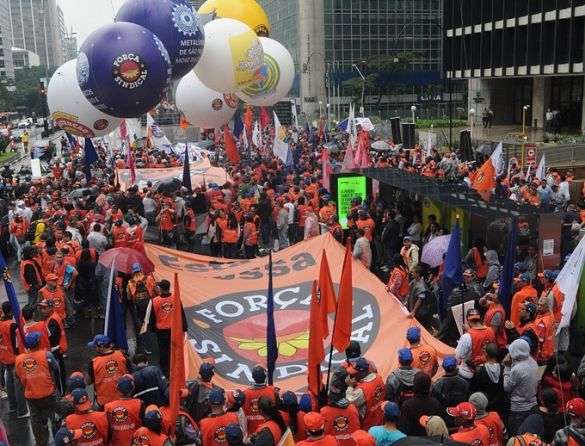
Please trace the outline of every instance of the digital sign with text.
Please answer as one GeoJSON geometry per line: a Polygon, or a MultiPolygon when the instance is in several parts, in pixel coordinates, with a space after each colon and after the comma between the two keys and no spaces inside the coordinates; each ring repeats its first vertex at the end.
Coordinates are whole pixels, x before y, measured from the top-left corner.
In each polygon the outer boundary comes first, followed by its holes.
{"type": "Polygon", "coordinates": [[[351,200],[355,197],[362,197],[362,202],[366,199],[367,193],[367,178],[364,176],[352,176],[350,177],[339,177],[337,180],[337,200],[339,221],[344,229],[347,229],[347,216],[351,206],[351,200]]]}

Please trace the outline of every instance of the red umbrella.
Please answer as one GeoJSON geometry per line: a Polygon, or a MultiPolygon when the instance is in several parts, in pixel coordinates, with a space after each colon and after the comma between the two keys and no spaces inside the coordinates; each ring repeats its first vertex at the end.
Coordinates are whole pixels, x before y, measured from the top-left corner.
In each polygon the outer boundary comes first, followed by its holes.
{"type": "Polygon", "coordinates": [[[128,274],[132,274],[132,267],[135,263],[139,263],[142,267],[143,273],[148,274],[154,271],[154,264],[147,258],[145,254],[135,249],[122,247],[120,248],[113,248],[104,252],[99,258],[99,262],[107,268],[111,268],[115,258],[115,269],[116,271],[128,274]]]}

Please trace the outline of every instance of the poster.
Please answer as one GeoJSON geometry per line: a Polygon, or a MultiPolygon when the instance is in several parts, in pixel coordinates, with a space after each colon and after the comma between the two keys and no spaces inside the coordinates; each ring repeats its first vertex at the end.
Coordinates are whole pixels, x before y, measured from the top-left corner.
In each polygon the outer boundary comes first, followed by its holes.
{"type": "Polygon", "coordinates": [[[31,159],[31,164],[32,178],[41,178],[42,176],[41,168],[40,163],[40,159],[38,158],[34,158],[36,159],[31,159]]]}
{"type": "Polygon", "coordinates": [[[367,197],[367,182],[365,176],[352,176],[350,177],[337,177],[337,200],[339,221],[343,228],[347,230],[347,215],[351,206],[351,199],[358,196],[362,198],[362,202],[367,197]]]}
{"type": "Polygon", "coordinates": [[[464,317],[468,310],[474,308],[475,303],[472,299],[472,301],[468,301],[463,304],[463,309],[461,304],[456,305],[451,308],[452,313],[460,335],[463,335],[464,331],[469,328],[465,322],[465,325],[463,321],[464,317]]]}
{"type": "Polygon", "coordinates": [[[537,166],[537,150],[536,146],[525,146],[524,149],[525,156],[524,157],[524,168],[530,167],[533,173],[537,166]]]}

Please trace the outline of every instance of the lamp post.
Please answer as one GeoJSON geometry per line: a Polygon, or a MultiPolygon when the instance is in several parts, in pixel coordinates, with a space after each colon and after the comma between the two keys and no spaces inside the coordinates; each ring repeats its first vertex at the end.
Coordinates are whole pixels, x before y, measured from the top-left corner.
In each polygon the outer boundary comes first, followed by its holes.
{"type": "Polygon", "coordinates": [[[366,80],[364,76],[356,64],[352,64],[352,67],[355,68],[359,75],[362,79],[362,85],[361,102],[360,113],[364,118],[365,106],[365,84],[366,80]]]}
{"type": "Polygon", "coordinates": [[[417,108],[414,104],[413,106],[411,106],[412,117],[412,121],[413,123],[417,122],[415,120],[415,115],[417,108]]]}
{"type": "Polygon", "coordinates": [[[523,106],[522,119],[522,135],[525,136],[526,136],[526,114],[528,110],[530,107],[530,105],[525,105],[523,106]]]}
{"type": "Polygon", "coordinates": [[[323,102],[321,101],[319,101],[319,119],[321,119],[322,115],[322,108],[323,102]]]}
{"type": "Polygon", "coordinates": [[[329,127],[331,124],[331,119],[330,110],[331,104],[329,103],[326,104],[327,112],[327,121],[329,127]]]}
{"type": "Polygon", "coordinates": [[[471,108],[473,109],[469,109],[470,130],[470,136],[472,141],[473,139],[473,134],[475,117],[475,113],[476,113],[475,109],[471,108]]]}

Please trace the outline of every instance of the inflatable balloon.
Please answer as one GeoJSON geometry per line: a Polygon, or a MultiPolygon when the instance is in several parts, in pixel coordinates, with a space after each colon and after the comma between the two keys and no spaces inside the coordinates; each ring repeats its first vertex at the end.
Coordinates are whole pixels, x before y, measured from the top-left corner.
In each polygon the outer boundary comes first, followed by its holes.
{"type": "Polygon", "coordinates": [[[49,82],[47,93],[47,100],[51,119],[62,129],[76,136],[93,138],[109,134],[120,125],[121,120],[101,112],[91,105],[86,99],[77,82],[76,61],[72,59],[57,69],[49,82]]]}
{"type": "Polygon", "coordinates": [[[263,50],[259,38],[248,26],[234,19],[217,19],[206,24],[204,28],[206,41],[202,56],[194,70],[200,80],[211,89],[228,93],[234,93],[242,90],[252,83],[260,78],[263,61],[263,50]]]}
{"type": "Polygon", "coordinates": [[[231,18],[243,22],[256,32],[260,36],[268,37],[270,33],[270,23],[267,15],[263,8],[254,0],[208,0],[202,4],[198,11],[199,15],[214,13],[217,17],[224,18],[231,18]]]}
{"type": "Polygon", "coordinates": [[[126,164],[124,160],[120,159],[117,159],[115,163],[116,168],[120,169],[124,169],[126,168],[126,164]]]}
{"type": "Polygon", "coordinates": [[[237,96],[245,102],[255,106],[272,106],[286,96],[292,86],[294,79],[294,62],[288,50],[280,43],[270,38],[260,37],[264,53],[264,61],[262,69],[262,80],[255,82],[242,91],[237,93],[237,96]]]}
{"type": "Polygon", "coordinates": [[[169,54],[172,68],[172,79],[179,79],[189,72],[196,65],[200,58],[204,47],[204,30],[195,10],[186,0],[127,0],[121,7],[116,16],[116,22],[131,22],[145,27],[155,34],[163,43],[169,54]]]}
{"type": "Polygon", "coordinates": [[[193,126],[207,129],[220,127],[231,119],[235,112],[238,106],[238,99],[230,94],[224,94],[210,89],[198,79],[195,73],[191,72],[184,77],[179,83],[175,94],[177,107],[182,111],[187,119],[193,126]]]}
{"type": "Polygon", "coordinates": [[[82,44],[77,59],[77,77],[79,85],[88,101],[99,110],[119,118],[135,117],[146,113],[160,102],[170,81],[171,69],[168,53],[159,38],[146,28],[132,23],[120,22],[104,26],[91,33],[82,44]]]}

